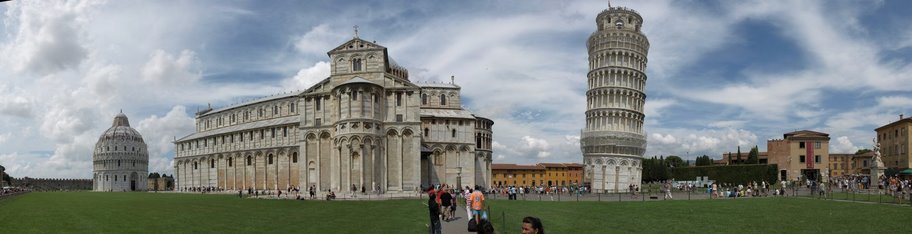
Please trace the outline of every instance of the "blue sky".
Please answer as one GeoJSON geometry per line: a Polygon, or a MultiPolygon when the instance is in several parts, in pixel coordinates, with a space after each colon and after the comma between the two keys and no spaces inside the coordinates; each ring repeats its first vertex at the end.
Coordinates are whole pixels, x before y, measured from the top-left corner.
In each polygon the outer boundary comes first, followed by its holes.
{"type": "MultiPolygon", "coordinates": [[[[595,29],[595,16],[607,7],[607,1],[199,1],[18,1],[0,3],[0,87],[0,163],[14,176],[90,178],[92,146],[121,108],[150,146],[150,171],[170,173],[174,147],[169,141],[193,132],[193,112],[207,105],[222,106],[252,98],[304,89],[329,74],[326,52],[353,37],[353,25],[359,25],[360,37],[386,46],[397,62],[410,70],[411,80],[423,82],[448,81],[451,75],[461,87],[465,108],[494,120],[494,163],[580,162],[579,133],[584,124],[587,59],[585,40],[595,29]]],[[[898,119],[900,113],[912,115],[912,26],[911,1],[655,1],[612,1],[613,5],[634,8],[646,19],[643,28],[650,41],[646,109],[647,155],[715,156],[756,145],[765,150],[767,138],[780,138],[784,132],[807,129],[831,133],[831,152],[849,152],[870,147],[874,128],[898,119]]]]}

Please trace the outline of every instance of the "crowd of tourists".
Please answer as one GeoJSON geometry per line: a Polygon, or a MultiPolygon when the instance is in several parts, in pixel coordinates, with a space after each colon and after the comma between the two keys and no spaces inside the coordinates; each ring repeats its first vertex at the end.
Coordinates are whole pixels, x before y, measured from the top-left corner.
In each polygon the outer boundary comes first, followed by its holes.
{"type": "Polygon", "coordinates": [[[30,192],[31,190],[25,188],[13,187],[3,187],[0,191],[0,198],[16,195],[24,193],[30,192]]]}
{"type": "Polygon", "coordinates": [[[910,179],[902,179],[898,177],[883,177],[880,183],[879,188],[883,188],[884,193],[893,197],[898,200],[912,200],[912,197],[910,197],[910,189],[910,179]]]}
{"type": "Polygon", "coordinates": [[[516,186],[511,185],[507,186],[496,186],[488,190],[488,194],[506,197],[511,200],[516,200],[518,196],[522,196],[528,194],[550,195],[567,194],[567,195],[574,194],[584,194],[589,193],[588,187],[582,186],[532,186],[516,186]]]}
{"type": "Polygon", "coordinates": [[[723,183],[712,183],[707,189],[707,193],[709,193],[711,199],[720,198],[758,197],[775,196],[786,196],[789,183],[782,181],[778,184],[768,183],[764,181],[759,182],[753,181],[745,184],[723,183]]]}

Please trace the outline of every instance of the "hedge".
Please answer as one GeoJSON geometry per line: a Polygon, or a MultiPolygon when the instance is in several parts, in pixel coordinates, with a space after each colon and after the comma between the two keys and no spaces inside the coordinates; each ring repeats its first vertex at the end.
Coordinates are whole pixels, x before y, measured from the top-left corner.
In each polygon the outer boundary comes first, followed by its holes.
{"type": "Polygon", "coordinates": [[[713,180],[717,183],[742,184],[746,184],[750,182],[758,182],[765,181],[772,183],[778,181],[778,173],[777,165],[753,164],[755,165],[740,165],[718,166],[703,166],[689,167],[671,168],[672,179],[688,181],[695,180],[699,176],[708,176],[709,180],[713,180]]]}

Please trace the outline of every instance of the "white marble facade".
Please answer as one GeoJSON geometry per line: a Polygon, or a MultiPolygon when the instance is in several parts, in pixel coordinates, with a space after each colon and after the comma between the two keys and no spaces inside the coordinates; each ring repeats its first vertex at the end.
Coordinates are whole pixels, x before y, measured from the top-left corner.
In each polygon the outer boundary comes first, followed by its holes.
{"type": "Polygon", "coordinates": [[[630,185],[640,185],[642,167],[640,163],[646,148],[646,139],[643,131],[646,75],[645,71],[649,46],[648,40],[641,30],[643,19],[636,11],[622,7],[612,7],[598,14],[596,21],[598,28],[588,39],[589,64],[586,121],[586,125],[581,134],[581,147],[586,167],[586,180],[590,182],[594,192],[627,192],[630,185]]]}
{"type": "Polygon", "coordinates": [[[130,191],[143,191],[147,189],[148,165],[148,154],[146,146],[141,135],[129,125],[128,118],[121,112],[115,118],[111,127],[102,134],[95,146],[93,156],[93,191],[123,192],[130,191]]]}
{"type": "Polygon", "coordinates": [[[408,71],[389,58],[387,48],[355,37],[327,53],[332,62],[330,76],[304,91],[278,95],[217,109],[208,108],[196,114],[197,131],[176,141],[175,176],[178,191],[194,188],[249,189],[263,190],[316,187],[318,191],[349,191],[352,186],[370,192],[415,192],[418,188],[436,184],[487,187],[490,183],[491,143],[491,120],[475,116],[461,107],[459,86],[452,83],[416,84],[409,80],[408,71]]]}

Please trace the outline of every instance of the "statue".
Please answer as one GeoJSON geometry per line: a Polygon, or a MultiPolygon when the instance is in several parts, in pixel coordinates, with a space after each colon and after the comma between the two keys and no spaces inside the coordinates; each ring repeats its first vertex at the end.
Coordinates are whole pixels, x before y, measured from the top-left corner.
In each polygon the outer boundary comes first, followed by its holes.
{"type": "Polygon", "coordinates": [[[874,143],[873,156],[871,160],[871,164],[870,175],[869,181],[871,188],[878,188],[881,182],[880,178],[883,172],[884,164],[882,160],[879,141],[877,143],[876,139],[872,139],[873,143],[874,143]]]}
{"type": "Polygon", "coordinates": [[[875,145],[874,144],[874,149],[873,151],[874,155],[872,159],[872,166],[879,169],[884,167],[884,163],[883,163],[880,150],[880,146],[879,142],[874,141],[875,145]]]}

